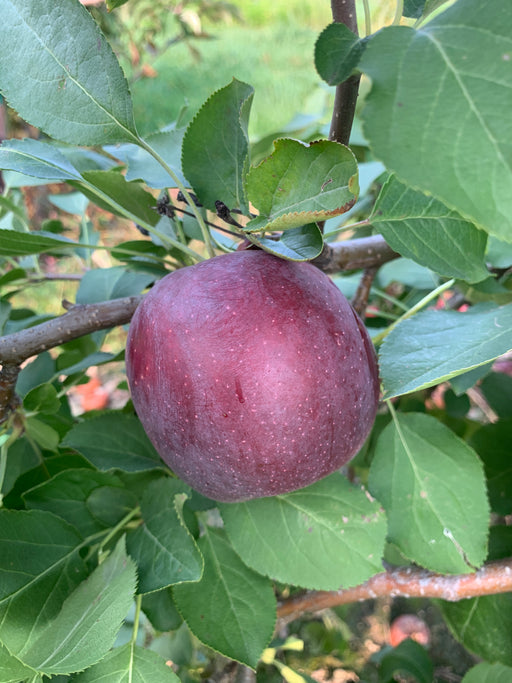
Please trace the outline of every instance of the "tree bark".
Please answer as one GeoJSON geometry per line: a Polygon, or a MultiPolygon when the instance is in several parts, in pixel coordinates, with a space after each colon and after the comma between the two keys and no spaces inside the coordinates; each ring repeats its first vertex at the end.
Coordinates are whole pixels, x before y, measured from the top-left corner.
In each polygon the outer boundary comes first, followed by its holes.
{"type": "Polygon", "coordinates": [[[313,612],[341,605],[385,596],[410,598],[414,597],[435,598],[451,601],[508,592],[512,591],[512,558],[488,563],[474,573],[458,575],[444,575],[411,567],[394,569],[377,574],[364,583],[354,587],[337,591],[310,591],[298,596],[287,599],[278,606],[278,618],[285,621],[291,621],[306,612],[313,612]]]}

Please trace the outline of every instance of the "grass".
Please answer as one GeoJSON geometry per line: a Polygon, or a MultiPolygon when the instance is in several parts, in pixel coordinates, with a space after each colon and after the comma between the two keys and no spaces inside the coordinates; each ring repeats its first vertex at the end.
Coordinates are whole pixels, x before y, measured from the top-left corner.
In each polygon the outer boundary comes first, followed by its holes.
{"type": "Polygon", "coordinates": [[[215,90],[228,84],[234,77],[250,84],[256,89],[250,123],[250,134],[257,137],[277,130],[291,119],[296,112],[303,111],[305,102],[312,92],[320,88],[321,81],[315,70],[312,58],[317,31],[293,23],[260,27],[230,26],[217,30],[218,39],[197,43],[202,59],[196,62],[185,44],[181,43],[171,47],[152,63],[158,74],[157,78],[139,80],[132,85],[136,119],[142,132],[147,133],[175,120],[183,106],[189,103],[185,119],[189,121],[201,105],[215,90]]]}
{"type": "MultiPolygon", "coordinates": [[[[137,124],[142,134],[152,132],[176,120],[184,105],[189,105],[183,121],[188,122],[206,99],[217,89],[226,85],[235,77],[252,85],[255,89],[249,131],[252,138],[277,132],[298,113],[304,113],[310,105],[310,95],[319,95],[319,88],[325,88],[316,72],[313,59],[315,42],[321,30],[332,21],[330,3],[326,0],[230,0],[239,8],[244,24],[207,24],[206,29],[214,38],[210,40],[195,40],[193,44],[202,56],[198,62],[184,43],[174,44],[150,63],[158,74],[156,78],[142,78],[131,85],[137,124]]],[[[388,0],[370,0],[373,30],[389,22],[394,13],[395,2],[388,0]]],[[[364,16],[362,0],[356,0],[361,35],[364,35],[364,16]]]]}

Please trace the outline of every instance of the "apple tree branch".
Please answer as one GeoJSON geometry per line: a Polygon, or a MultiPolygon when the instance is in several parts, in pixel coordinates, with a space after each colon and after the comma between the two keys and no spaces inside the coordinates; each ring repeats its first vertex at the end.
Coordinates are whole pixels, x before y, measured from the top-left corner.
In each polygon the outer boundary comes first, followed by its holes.
{"type": "Polygon", "coordinates": [[[313,612],[355,602],[387,596],[411,598],[415,597],[436,598],[451,601],[503,593],[512,591],[512,558],[487,563],[474,573],[457,575],[444,575],[413,567],[391,569],[375,575],[364,583],[354,587],[335,591],[309,591],[282,601],[277,610],[278,619],[288,623],[306,612],[313,612]]]}

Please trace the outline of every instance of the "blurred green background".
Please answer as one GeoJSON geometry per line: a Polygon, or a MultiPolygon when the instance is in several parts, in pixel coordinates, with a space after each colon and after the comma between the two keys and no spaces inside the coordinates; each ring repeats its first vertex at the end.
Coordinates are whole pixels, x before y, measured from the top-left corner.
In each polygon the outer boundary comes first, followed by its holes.
{"type": "MultiPolygon", "coordinates": [[[[204,0],[176,3],[165,0],[132,0],[109,15],[102,9],[95,10],[122,63],[131,85],[137,124],[142,134],[147,134],[169,124],[180,116],[183,124],[190,120],[210,94],[235,78],[251,84],[255,89],[249,132],[252,139],[281,130],[298,112],[328,117],[331,90],[322,83],[315,70],[313,59],[315,41],[322,29],[332,20],[329,0],[234,0],[227,2],[204,0]]],[[[372,30],[391,22],[397,3],[389,0],[370,0],[372,30]]],[[[360,33],[365,34],[363,3],[359,0],[357,4],[360,33]]]]}

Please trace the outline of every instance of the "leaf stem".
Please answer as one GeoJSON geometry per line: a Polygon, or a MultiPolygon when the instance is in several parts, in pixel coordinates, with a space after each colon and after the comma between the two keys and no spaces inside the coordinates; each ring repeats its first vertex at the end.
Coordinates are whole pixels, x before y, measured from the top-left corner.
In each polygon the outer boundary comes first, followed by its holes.
{"type": "MultiPolygon", "coordinates": [[[[116,210],[130,220],[138,224],[152,234],[158,237],[163,243],[180,250],[192,258],[196,262],[203,260],[201,256],[195,252],[186,245],[163,234],[153,226],[134,214],[127,210],[122,205],[115,203],[109,195],[103,192],[96,186],[84,180],[81,184],[85,185],[91,192],[102,199],[107,203],[116,208],[116,210]]],[[[82,245],[88,248],[102,248],[95,245],[82,245]]]]}
{"type": "Polygon", "coordinates": [[[99,548],[100,553],[102,550],[123,527],[134,517],[138,514],[140,514],[140,507],[136,506],[125,515],[116,526],[114,526],[100,544],[99,548]]]}
{"type": "Polygon", "coordinates": [[[365,36],[367,36],[371,35],[372,30],[371,25],[371,14],[370,10],[369,1],[367,0],[363,0],[364,15],[365,21],[365,36]]]}
{"type": "Polygon", "coordinates": [[[135,613],[132,634],[130,642],[132,650],[135,646],[138,633],[140,618],[141,610],[142,594],[137,594],[135,601],[135,613]]]}
{"type": "Polygon", "coordinates": [[[404,4],[404,0],[397,0],[395,15],[392,26],[393,25],[399,25],[403,14],[404,4]]]}
{"type": "Polygon", "coordinates": [[[177,175],[159,154],[145,141],[141,138],[139,138],[139,143],[165,170],[171,177],[176,185],[182,193],[187,203],[190,207],[200,227],[209,257],[215,256],[212,242],[208,228],[198,208],[193,201],[188,191],[177,175]]]}
{"type": "Polygon", "coordinates": [[[452,287],[455,283],[455,279],[451,279],[438,287],[432,291],[406,312],[396,321],[387,328],[373,338],[373,343],[378,344],[382,342],[395,327],[408,318],[415,314],[436,298],[443,292],[452,287]]]}

